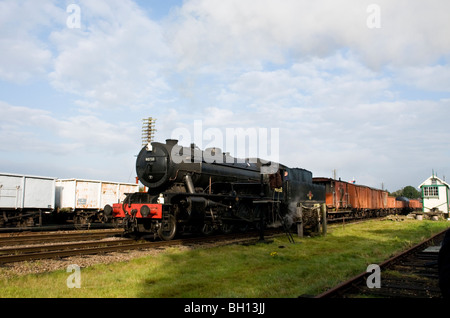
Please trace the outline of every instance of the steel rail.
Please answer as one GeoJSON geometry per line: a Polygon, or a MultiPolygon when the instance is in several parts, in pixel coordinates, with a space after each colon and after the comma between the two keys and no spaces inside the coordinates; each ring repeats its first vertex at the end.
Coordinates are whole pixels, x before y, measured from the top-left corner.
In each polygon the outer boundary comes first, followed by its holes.
{"type": "MultiPolygon", "coordinates": [[[[315,296],[314,298],[330,298],[335,297],[344,292],[348,289],[366,279],[370,273],[366,272],[363,272],[355,276],[320,294],[315,296]]],[[[398,254],[379,264],[381,270],[382,269],[395,263],[399,260],[415,252],[420,249],[425,247],[436,239],[440,236],[443,236],[448,229],[446,229],[402,252],[398,254]]]]}
{"type": "Polygon", "coordinates": [[[97,241],[73,243],[69,243],[46,245],[38,245],[23,247],[0,248],[0,255],[16,255],[21,254],[41,252],[61,250],[76,249],[80,249],[99,246],[102,245],[108,246],[119,245],[130,241],[131,239],[126,240],[108,241],[97,241]]]}
{"type": "Polygon", "coordinates": [[[76,256],[94,254],[104,253],[117,251],[127,249],[125,250],[139,249],[149,247],[149,243],[137,243],[125,244],[116,244],[105,246],[101,246],[93,247],[73,249],[61,249],[54,251],[48,251],[40,252],[28,253],[13,255],[6,255],[0,256],[0,264],[12,263],[13,262],[28,261],[40,259],[61,258],[72,256],[76,256]]]}
{"type": "Polygon", "coordinates": [[[168,241],[155,241],[151,242],[133,241],[132,242],[120,240],[121,241],[104,241],[87,243],[71,244],[61,244],[56,247],[51,247],[55,245],[49,245],[37,247],[38,248],[59,249],[56,250],[33,252],[34,247],[27,247],[22,250],[32,251],[29,253],[18,254],[22,249],[10,249],[9,253],[15,253],[12,255],[0,255],[0,264],[41,259],[57,258],[61,258],[73,256],[88,255],[112,252],[123,250],[131,250],[152,248],[167,247],[173,245],[188,245],[205,243],[223,240],[248,239],[255,239],[257,233],[250,233],[219,235],[204,237],[185,238],[168,241]],[[106,246],[97,246],[99,245],[108,245],[106,246]]]}
{"type": "Polygon", "coordinates": [[[100,232],[66,233],[53,233],[24,235],[6,236],[0,236],[0,246],[7,246],[26,244],[32,244],[38,242],[47,242],[56,241],[60,242],[78,240],[78,241],[95,239],[107,237],[122,233],[124,230],[108,230],[100,232]]]}

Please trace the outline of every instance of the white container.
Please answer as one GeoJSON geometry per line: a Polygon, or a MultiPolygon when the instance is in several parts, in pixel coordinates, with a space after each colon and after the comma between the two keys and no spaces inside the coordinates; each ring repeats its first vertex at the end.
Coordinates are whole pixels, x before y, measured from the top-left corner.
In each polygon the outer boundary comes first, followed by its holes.
{"type": "Polygon", "coordinates": [[[55,182],[56,178],[36,176],[5,173],[0,173],[0,209],[15,210],[35,209],[50,210],[54,209],[55,205],[55,182]]]}
{"type": "Polygon", "coordinates": [[[99,181],[79,179],[61,179],[56,181],[56,207],[60,209],[83,210],[88,210],[92,209],[97,210],[103,210],[104,206],[108,204],[112,206],[112,204],[122,202],[124,199],[126,193],[132,193],[140,191],[138,184],[99,181]]]}

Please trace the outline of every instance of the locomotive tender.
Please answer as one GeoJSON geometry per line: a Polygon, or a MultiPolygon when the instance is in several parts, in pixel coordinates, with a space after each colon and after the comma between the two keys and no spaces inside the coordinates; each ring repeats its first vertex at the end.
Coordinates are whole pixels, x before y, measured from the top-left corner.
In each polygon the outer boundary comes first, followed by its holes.
{"type": "MultiPolygon", "coordinates": [[[[181,147],[176,140],[167,139],[165,143],[154,142],[142,148],[136,160],[136,172],[141,183],[148,188],[148,191],[128,194],[123,203],[105,207],[105,210],[112,210],[113,217],[121,220],[126,233],[151,233],[165,240],[172,240],[177,233],[199,231],[205,234],[209,234],[218,229],[226,233],[237,229],[243,231],[252,226],[261,226],[262,222],[269,226],[278,226],[287,222],[299,221],[296,214],[297,206],[301,205],[305,212],[325,202],[325,187],[312,183],[312,172],[298,168],[290,168],[280,164],[256,158],[250,159],[236,159],[216,148],[208,148],[204,152],[193,144],[189,147],[181,147]]],[[[305,228],[317,226],[316,214],[303,213],[302,221],[305,228]]]]}

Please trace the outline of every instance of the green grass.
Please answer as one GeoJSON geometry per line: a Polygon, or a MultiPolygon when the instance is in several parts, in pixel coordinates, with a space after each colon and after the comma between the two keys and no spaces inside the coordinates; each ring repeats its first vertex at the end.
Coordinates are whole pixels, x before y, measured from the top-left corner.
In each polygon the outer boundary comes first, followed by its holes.
{"type": "Polygon", "coordinates": [[[373,221],[330,228],[327,236],[310,238],[297,239],[295,244],[289,243],[285,236],[275,238],[271,244],[241,245],[233,245],[204,249],[189,250],[172,248],[156,256],[148,256],[130,261],[106,265],[97,265],[81,269],[81,288],[67,288],[66,281],[70,274],[65,271],[66,263],[62,263],[63,270],[43,274],[7,277],[0,267],[0,297],[167,297],[222,297],[226,298],[241,297],[259,298],[272,297],[297,297],[304,294],[315,295],[365,270],[368,264],[379,263],[397,253],[446,228],[449,222],[442,222],[406,220],[401,222],[387,221],[373,221]]]}

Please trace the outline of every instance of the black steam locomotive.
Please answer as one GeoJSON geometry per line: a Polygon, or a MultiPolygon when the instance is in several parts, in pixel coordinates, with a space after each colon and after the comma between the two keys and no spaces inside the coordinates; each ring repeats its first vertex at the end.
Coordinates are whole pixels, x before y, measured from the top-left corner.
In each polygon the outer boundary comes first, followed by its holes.
{"type": "MultiPolygon", "coordinates": [[[[147,187],[149,191],[128,194],[124,202],[104,209],[112,209],[113,217],[121,222],[127,233],[152,233],[164,240],[172,240],[177,233],[199,231],[207,235],[218,229],[226,233],[236,230],[244,231],[252,227],[287,225],[299,221],[296,214],[299,206],[314,211],[318,204],[325,202],[325,187],[312,183],[312,173],[304,169],[294,168],[256,158],[252,159],[236,159],[216,148],[208,148],[204,152],[193,144],[189,147],[181,147],[176,140],[166,140],[166,143],[153,142],[141,150],[136,161],[137,175],[141,183],[147,187]]],[[[317,213],[313,212],[313,217],[303,213],[302,221],[305,228],[317,226],[317,213]]]]}

